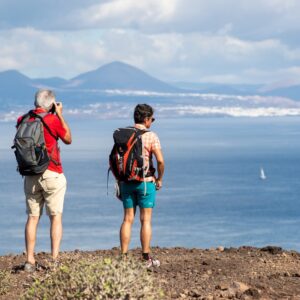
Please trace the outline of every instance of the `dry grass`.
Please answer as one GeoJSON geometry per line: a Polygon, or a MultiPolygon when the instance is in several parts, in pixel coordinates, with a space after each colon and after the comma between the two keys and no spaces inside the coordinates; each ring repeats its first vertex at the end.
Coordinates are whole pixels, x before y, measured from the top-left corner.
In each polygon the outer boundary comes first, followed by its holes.
{"type": "Polygon", "coordinates": [[[5,295],[9,290],[11,286],[10,284],[11,282],[11,275],[9,271],[5,270],[0,270],[0,295],[5,295]]]}
{"type": "Polygon", "coordinates": [[[49,273],[43,278],[36,278],[32,286],[27,291],[23,298],[24,299],[90,299],[162,299],[164,296],[161,290],[154,282],[152,275],[141,262],[131,258],[124,260],[112,258],[99,258],[98,261],[86,259],[77,261],[71,260],[67,261],[55,271],[49,273]]]}

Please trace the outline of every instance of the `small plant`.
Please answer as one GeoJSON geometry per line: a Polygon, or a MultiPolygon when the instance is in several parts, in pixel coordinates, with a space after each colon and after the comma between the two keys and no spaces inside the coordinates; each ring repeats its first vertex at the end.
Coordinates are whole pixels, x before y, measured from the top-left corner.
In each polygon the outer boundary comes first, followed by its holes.
{"type": "Polygon", "coordinates": [[[11,275],[9,271],[5,270],[0,270],[0,295],[5,295],[8,291],[10,287],[10,285],[11,275]]]}
{"type": "Polygon", "coordinates": [[[164,296],[162,292],[154,283],[152,274],[148,272],[144,265],[140,262],[131,258],[124,260],[120,260],[113,258],[103,258],[98,261],[87,259],[77,261],[71,260],[67,261],[64,265],[43,279],[36,279],[32,286],[28,289],[23,299],[58,299],[114,299],[160,299],[164,296]]]}

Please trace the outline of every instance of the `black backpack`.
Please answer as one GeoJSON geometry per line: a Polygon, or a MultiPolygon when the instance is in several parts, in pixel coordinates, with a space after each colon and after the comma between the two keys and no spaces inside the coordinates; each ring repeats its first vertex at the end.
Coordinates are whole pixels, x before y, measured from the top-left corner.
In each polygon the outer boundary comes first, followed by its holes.
{"type": "Polygon", "coordinates": [[[18,165],[17,169],[21,175],[27,176],[30,175],[36,175],[41,174],[47,169],[51,159],[48,154],[45,142],[44,135],[44,128],[46,128],[53,137],[57,140],[57,138],[52,133],[50,129],[44,121],[43,119],[48,113],[37,114],[32,111],[30,111],[23,116],[20,121],[17,125],[17,131],[14,140],[14,144],[11,148],[16,150],[14,151],[18,165]],[[34,121],[29,119],[34,118],[34,121]]]}
{"type": "Polygon", "coordinates": [[[150,132],[147,130],[143,130],[133,127],[129,127],[125,128],[119,128],[113,133],[114,144],[109,157],[109,161],[110,169],[118,181],[144,181],[145,177],[153,176],[155,170],[152,166],[147,170],[145,167],[145,163],[143,155],[143,148],[142,135],[147,132],[150,132]]]}

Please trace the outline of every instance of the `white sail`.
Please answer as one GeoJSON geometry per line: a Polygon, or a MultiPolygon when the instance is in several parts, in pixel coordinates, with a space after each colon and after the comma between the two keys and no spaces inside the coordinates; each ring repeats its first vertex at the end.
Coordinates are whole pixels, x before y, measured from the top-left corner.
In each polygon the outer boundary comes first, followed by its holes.
{"type": "Polygon", "coordinates": [[[266,178],[266,176],[262,167],[260,170],[260,178],[263,180],[267,179],[266,178]]]}

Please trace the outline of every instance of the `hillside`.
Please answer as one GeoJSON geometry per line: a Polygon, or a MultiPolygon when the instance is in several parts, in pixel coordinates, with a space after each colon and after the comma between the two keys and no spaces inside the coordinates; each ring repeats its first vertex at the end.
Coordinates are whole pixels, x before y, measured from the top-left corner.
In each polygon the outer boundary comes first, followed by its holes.
{"type": "Polygon", "coordinates": [[[70,80],[69,84],[65,87],[71,86],[75,89],[99,89],[103,90],[110,89],[141,90],[163,92],[177,92],[181,89],[176,88],[157,79],[151,76],[139,69],[130,65],[120,62],[112,62],[101,67],[97,69],[80,75],[70,80]]]}
{"type": "MultiPolygon", "coordinates": [[[[161,299],[204,299],[208,300],[223,299],[300,299],[300,254],[294,251],[284,251],[278,247],[255,248],[246,246],[238,248],[197,249],[173,248],[154,248],[153,253],[161,262],[161,267],[149,271],[157,290],[162,290],[165,296],[161,299]]],[[[2,277],[2,289],[6,288],[0,299],[17,299],[33,286],[34,280],[38,279],[40,283],[40,292],[47,279],[51,281],[51,276],[63,276],[68,272],[68,267],[63,265],[68,262],[72,264],[84,260],[95,263],[100,261],[104,258],[117,258],[119,254],[119,249],[115,248],[111,250],[102,250],[90,252],[77,251],[62,253],[61,258],[61,269],[54,271],[42,269],[33,276],[23,272],[22,267],[25,258],[21,255],[13,255],[0,257],[0,274],[6,272],[12,272],[5,284],[2,277]]],[[[83,296],[77,299],[93,299],[92,293],[97,289],[102,290],[101,283],[95,282],[89,288],[82,290],[83,296]]],[[[46,253],[39,253],[36,258],[40,264],[46,265],[49,257],[46,253]]],[[[130,251],[131,256],[139,261],[140,249],[130,251]]],[[[83,273],[75,275],[85,280],[87,275],[83,273]]],[[[119,299],[131,299],[129,285],[129,294],[119,299]]],[[[65,282],[64,286],[72,286],[71,282],[65,282]]],[[[142,299],[147,299],[146,293],[142,299]]],[[[59,293],[66,293],[66,290],[62,291],[59,293]]],[[[143,285],[148,283],[143,281],[143,285]]],[[[33,297],[28,299],[37,299],[33,297]]]]}

